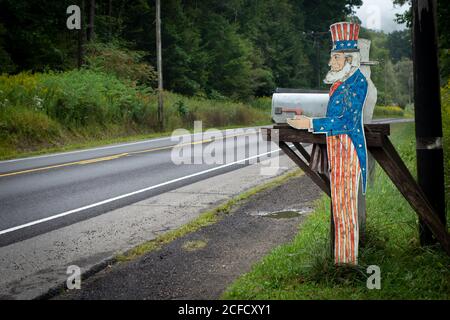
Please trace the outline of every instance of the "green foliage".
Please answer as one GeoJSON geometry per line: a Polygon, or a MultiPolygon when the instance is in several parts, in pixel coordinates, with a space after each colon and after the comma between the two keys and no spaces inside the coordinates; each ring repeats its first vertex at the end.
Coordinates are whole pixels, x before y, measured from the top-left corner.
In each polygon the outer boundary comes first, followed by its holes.
{"type": "Polygon", "coordinates": [[[189,110],[188,108],[182,100],[175,102],[175,106],[177,110],[179,115],[183,118],[185,117],[189,114],[189,110]]]}
{"type": "Polygon", "coordinates": [[[450,32],[449,34],[450,27],[450,23],[449,19],[450,13],[450,2],[445,0],[438,0],[438,9],[437,13],[438,17],[439,46],[440,68],[441,83],[445,86],[450,78],[450,32]]]}
{"type": "Polygon", "coordinates": [[[204,47],[213,54],[208,56],[207,67],[210,71],[208,78],[208,84],[207,91],[215,90],[223,95],[236,99],[244,99],[252,96],[254,92],[254,84],[259,82],[256,78],[257,69],[253,68],[252,61],[252,57],[255,53],[253,48],[251,42],[237,34],[237,26],[228,24],[226,20],[219,15],[215,15],[213,19],[209,20],[206,27],[205,36],[208,40],[204,47]]]}
{"type": "Polygon", "coordinates": [[[61,133],[61,128],[58,122],[51,119],[45,114],[26,108],[22,108],[12,108],[8,110],[4,108],[0,109],[0,136],[2,140],[24,145],[28,145],[36,142],[41,143],[47,143],[58,137],[61,133]]]}
{"type": "Polygon", "coordinates": [[[7,31],[4,26],[0,22],[0,73],[9,73],[14,72],[14,71],[16,67],[13,62],[8,52],[4,49],[5,45],[5,36],[7,32],[7,31]]]}
{"type": "Polygon", "coordinates": [[[374,117],[383,118],[383,117],[387,118],[392,117],[403,117],[405,112],[403,109],[398,106],[376,106],[374,110],[374,117]]]}
{"type": "Polygon", "coordinates": [[[442,110],[443,132],[444,161],[445,179],[446,197],[446,201],[447,215],[450,216],[450,154],[450,79],[447,84],[441,91],[442,110]]]}
{"type": "Polygon", "coordinates": [[[165,2],[163,15],[164,23],[162,24],[163,46],[164,68],[164,76],[166,88],[190,96],[203,94],[207,83],[208,71],[206,64],[208,55],[206,51],[201,48],[202,42],[199,27],[195,24],[192,16],[187,14],[184,10],[180,0],[171,0],[165,2]]]}
{"type": "Polygon", "coordinates": [[[251,103],[251,106],[257,109],[263,110],[266,111],[271,112],[272,98],[270,97],[257,97],[259,98],[255,98],[251,103]]]}
{"type": "Polygon", "coordinates": [[[387,47],[390,52],[390,57],[394,64],[404,58],[412,59],[412,50],[411,31],[410,29],[406,29],[401,31],[394,31],[387,35],[387,47]]]}
{"type": "MultiPolygon", "coordinates": [[[[407,104],[412,102],[413,98],[413,69],[412,62],[409,57],[410,52],[408,52],[407,43],[407,39],[396,47],[389,43],[392,41],[392,34],[388,35],[382,32],[376,32],[362,28],[360,37],[372,40],[370,58],[373,61],[378,61],[379,65],[370,68],[372,72],[371,78],[375,85],[378,92],[377,103],[387,106],[395,104],[404,108],[407,104]],[[399,59],[394,63],[395,59],[399,59]]],[[[403,31],[401,36],[405,37],[407,31],[403,31]]]]}
{"type": "MultiPolygon", "coordinates": [[[[450,74],[450,33],[448,32],[450,29],[450,21],[448,18],[450,15],[450,2],[447,0],[437,0],[437,16],[438,38],[439,51],[441,84],[444,85],[446,84],[449,78],[450,74]]],[[[401,14],[396,14],[398,23],[406,23],[407,27],[412,27],[412,8],[401,14]]],[[[412,3],[412,0],[393,0],[394,4],[402,5],[408,3],[411,7],[412,3]]]]}
{"type": "Polygon", "coordinates": [[[413,99],[413,94],[414,90],[413,85],[413,65],[412,60],[407,58],[403,58],[395,63],[393,67],[395,76],[397,83],[396,91],[395,95],[395,102],[404,109],[407,104],[412,103],[413,99]]]}
{"type": "MultiPolygon", "coordinates": [[[[30,70],[35,71],[43,71],[48,69],[59,70],[75,67],[76,63],[75,55],[77,42],[73,31],[68,30],[66,26],[66,10],[69,5],[74,4],[73,1],[66,0],[56,1],[45,0],[41,1],[30,1],[2,0],[0,3],[0,20],[2,24],[3,31],[0,37],[0,48],[3,47],[0,51],[5,51],[10,58],[9,66],[15,66],[16,71],[30,70]]],[[[5,71],[15,71],[10,69],[5,71]]]]}
{"type": "Polygon", "coordinates": [[[148,123],[149,118],[154,117],[145,102],[145,97],[149,95],[146,90],[123,83],[114,76],[88,70],[75,70],[62,73],[31,74],[23,73],[13,76],[0,75],[0,85],[1,95],[0,100],[7,100],[10,108],[16,107],[33,108],[37,111],[43,112],[63,125],[71,127],[83,126],[96,124],[100,125],[108,123],[133,122],[139,124],[148,123]]]}
{"type": "Polygon", "coordinates": [[[223,99],[217,100],[207,99],[196,97],[188,97],[177,94],[169,93],[165,92],[164,96],[165,104],[169,107],[165,108],[166,120],[165,128],[173,129],[181,127],[189,128],[193,128],[193,121],[198,120],[203,121],[203,128],[214,128],[232,126],[261,125],[270,123],[270,113],[264,112],[244,103],[223,99]]]}
{"type": "MultiPolygon", "coordinates": [[[[231,1],[194,1],[168,0],[161,5],[164,83],[165,89],[186,95],[213,98],[223,97],[244,101],[256,96],[269,96],[276,87],[324,87],[322,80],[326,72],[329,49],[328,27],[331,23],[345,18],[362,0],[326,0],[317,2],[293,0],[231,1]]],[[[64,0],[55,4],[49,1],[4,0],[0,2],[0,16],[4,32],[0,25],[0,60],[2,70],[7,72],[22,71],[69,70],[77,64],[78,32],[65,28],[65,9],[72,3],[64,0]]],[[[96,1],[95,32],[95,41],[102,44],[89,44],[85,46],[87,54],[85,58],[91,69],[113,74],[121,79],[130,79],[150,85],[154,77],[148,65],[156,66],[155,39],[155,1],[137,0],[126,2],[96,1]],[[127,43],[127,50],[122,43],[127,43]]],[[[86,28],[90,1],[85,1],[83,15],[86,28]]]]}
{"type": "Polygon", "coordinates": [[[116,43],[92,43],[86,46],[86,53],[85,60],[89,69],[113,75],[122,80],[130,80],[137,84],[141,84],[149,86],[154,86],[157,78],[154,68],[148,64],[142,61],[144,56],[144,52],[130,50],[125,48],[116,43]]]}
{"type": "Polygon", "coordinates": [[[317,65],[315,62],[315,54],[307,55],[312,49],[313,43],[308,39],[302,38],[302,33],[312,27],[304,24],[304,12],[299,8],[299,4],[283,0],[285,1],[275,1],[255,2],[244,8],[241,16],[242,30],[252,41],[262,56],[265,64],[271,72],[272,81],[268,81],[265,90],[260,90],[259,95],[267,95],[273,92],[276,86],[283,87],[308,87],[315,86],[317,83],[312,84],[313,71],[312,66],[317,65]]]}
{"type": "MultiPolygon", "coordinates": [[[[12,76],[0,75],[0,157],[5,158],[20,152],[64,145],[124,136],[131,134],[152,133],[158,129],[156,117],[157,95],[150,90],[135,85],[129,80],[120,80],[113,75],[90,70],[83,69],[60,73],[22,73],[12,76]]],[[[202,120],[204,128],[212,127],[261,125],[270,123],[270,113],[252,107],[248,105],[227,99],[213,100],[196,97],[190,98],[164,91],[165,111],[165,129],[169,131],[178,128],[192,128],[194,120],[202,120]]]]}
{"type": "MultiPolygon", "coordinates": [[[[186,95],[215,99],[228,99],[250,101],[255,97],[270,96],[276,87],[307,88],[328,88],[322,81],[327,71],[330,46],[329,25],[335,21],[354,19],[351,15],[356,7],[363,3],[359,0],[326,0],[317,2],[300,0],[222,1],[218,0],[201,1],[166,0],[162,6],[162,44],[164,89],[186,95]]],[[[65,29],[65,10],[70,3],[64,0],[54,4],[48,1],[34,2],[5,0],[0,3],[0,70],[6,72],[58,70],[72,69],[76,63],[78,32],[65,29]]],[[[95,34],[95,43],[85,44],[85,61],[91,70],[97,70],[150,87],[155,85],[155,76],[152,66],[156,66],[155,33],[155,10],[154,1],[136,0],[125,3],[105,1],[96,1],[95,34]]],[[[386,105],[397,104],[403,107],[411,101],[411,47],[410,30],[399,31],[388,34],[362,29],[361,37],[372,39],[371,60],[379,61],[380,65],[372,68],[372,78],[378,90],[378,102],[386,105]]],[[[444,76],[450,64],[447,36],[442,32],[447,24],[445,17],[449,7],[446,1],[439,1],[439,14],[441,71],[444,76]]],[[[83,16],[88,17],[88,1],[83,16]]]]}

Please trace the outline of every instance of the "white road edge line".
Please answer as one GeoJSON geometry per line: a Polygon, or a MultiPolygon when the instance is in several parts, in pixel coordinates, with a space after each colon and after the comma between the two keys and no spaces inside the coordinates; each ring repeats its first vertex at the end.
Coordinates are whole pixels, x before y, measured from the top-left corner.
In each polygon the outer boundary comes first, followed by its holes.
{"type": "MultiPolygon", "coordinates": [[[[128,143],[116,144],[108,146],[91,148],[87,149],[78,150],[63,152],[37,156],[20,158],[0,161],[0,164],[7,163],[18,162],[28,160],[40,159],[44,158],[74,154],[78,153],[94,151],[101,150],[116,148],[130,146],[139,144],[148,143],[159,141],[166,140],[173,138],[171,135],[166,137],[156,138],[133,142],[128,143]]],[[[249,129],[253,128],[258,129],[264,126],[260,126],[258,127],[245,127],[241,128],[229,129],[220,130],[227,134],[230,130],[249,129]]],[[[189,134],[176,136],[173,137],[197,136],[196,135],[208,133],[205,131],[201,132],[189,134]]]]}
{"type": "Polygon", "coordinates": [[[279,149],[257,155],[233,162],[199,172],[182,177],[171,180],[155,185],[129,193],[108,199],[92,204],[68,211],[45,218],[3,230],[0,231],[0,235],[3,235],[9,233],[31,226],[39,224],[59,218],[75,213],[95,207],[131,196],[144,192],[187,179],[230,166],[256,158],[257,158],[280,151],[282,149],[279,149]]]}

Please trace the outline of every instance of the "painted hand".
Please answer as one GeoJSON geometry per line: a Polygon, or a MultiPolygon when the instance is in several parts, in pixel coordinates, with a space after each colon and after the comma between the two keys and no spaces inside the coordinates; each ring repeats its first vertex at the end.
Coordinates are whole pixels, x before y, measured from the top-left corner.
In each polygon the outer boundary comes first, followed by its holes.
{"type": "Polygon", "coordinates": [[[296,129],[310,129],[311,127],[311,118],[304,116],[296,116],[292,119],[287,119],[287,123],[292,127],[296,129]]]}

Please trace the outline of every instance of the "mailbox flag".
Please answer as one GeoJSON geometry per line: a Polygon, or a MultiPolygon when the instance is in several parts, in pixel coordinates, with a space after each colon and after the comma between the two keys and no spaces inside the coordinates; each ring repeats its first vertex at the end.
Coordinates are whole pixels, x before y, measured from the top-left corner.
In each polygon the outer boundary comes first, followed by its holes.
{"type": "Polygon", "coordinates": [[[351,51],[349,52],[359,51],[358,44],[358,39],[359,35],[360,25],[352,22],[339,22],[331,25],[330,28],[331,35],[332,37],[333,47],[332,51],[351,51]]]}

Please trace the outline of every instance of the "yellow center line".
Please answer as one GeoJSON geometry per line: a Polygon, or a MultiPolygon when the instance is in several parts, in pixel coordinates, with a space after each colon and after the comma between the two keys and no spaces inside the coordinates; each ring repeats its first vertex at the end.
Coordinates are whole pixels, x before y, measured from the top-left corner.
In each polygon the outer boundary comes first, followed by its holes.
{"type": "Polygon", "coordinates": [[[81,165],[94,163],[104,161],[106,161],[113,160],[127,155],[130,153],[124,153],[120,154],[97,158],[85,160],[79,161],[75,163],[81,165]]]}
{"type": "Polygon", "coordinates": [[[151,152],[163,150],[167,149],[171,149],[177,147],[182,147],[187,145],[191,145],[200,144],[211,142],[214,140],[210,139],[205,139],[207,140],[203,140],[189,143],[178,144],[169,146],[155,148],[144,150],[130,152],[130,156],[132,154],[137,154],[151,152]]]}
{"type": "Polygon", "coordinates": [[[1,173],[0,177],[12,176],[15,175],[28,173],[45,170],[63,167],[69,166],[75,164],[73,163],[64,163],[66,164],[62,164],[50,166],[39,168],[30,169],[21,171],[14,172],[2,174],[1,173]]]}
{"type": "MultiPolygon", "coordinates": [[[[144,150],[108,156],[91,159],[72,162],[55,165],[25,170],[13,172],[8,173],[0,174],[0,178],[10,176],[41,171],[70,166],[77,165],[83,165],[112,160],[120,158],[126,156],[134,154],[144,153],[158,151],[177,147],[182,147],[188,145],[201,144],[210,142],[221,139],[204,139],[206,140],[197,141],[169,146],[155,148],[144,150]]],[[[222,139],[245,135],[248,135],[248,133],[239,134],[223,137],[222,139]]]]}

